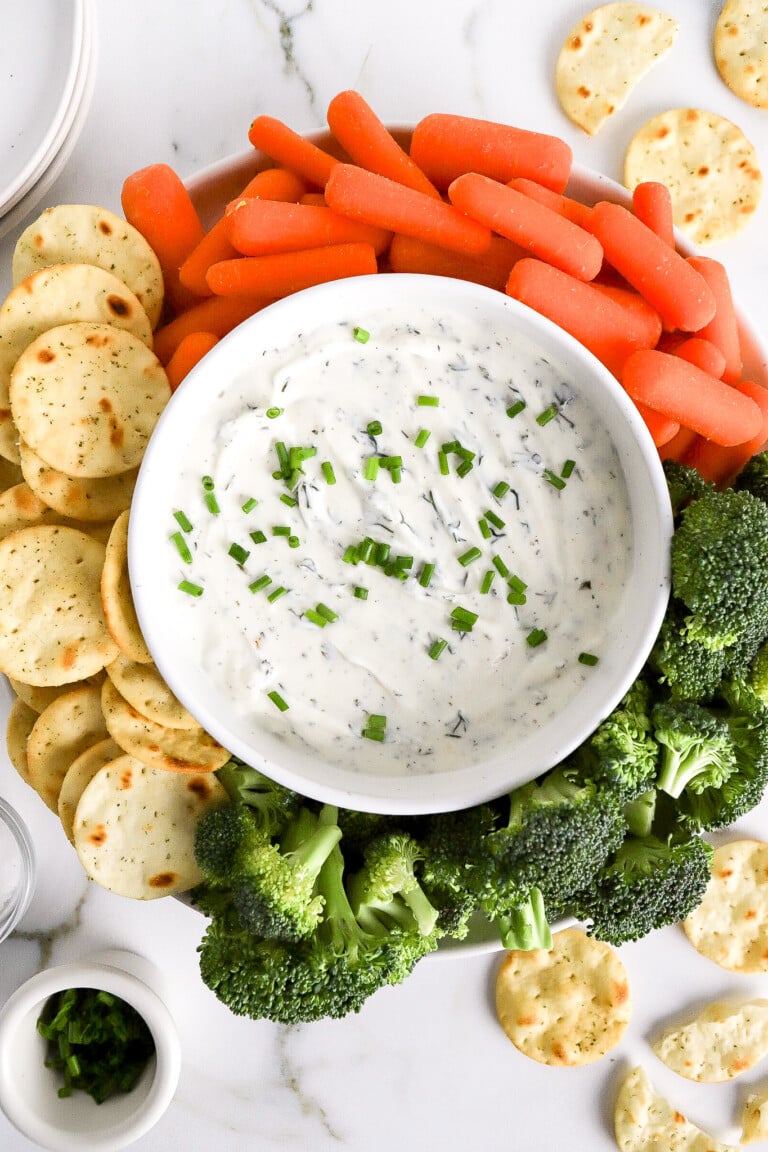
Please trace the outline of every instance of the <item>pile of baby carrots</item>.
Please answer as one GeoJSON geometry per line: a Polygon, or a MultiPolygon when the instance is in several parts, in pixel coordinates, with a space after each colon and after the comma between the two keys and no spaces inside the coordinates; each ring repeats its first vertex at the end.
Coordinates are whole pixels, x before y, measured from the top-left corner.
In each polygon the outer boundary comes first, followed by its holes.
{"type": "Polygon", "coordinates": [[[502,124],[450,114],[429,114],[417,124],[406,152],[358,92],[347,90],[330,100],[327,122],[344,160],[317,146],[274,117],[258,116],[249,127],[249,140],[273,165],[259,172],[224,209],[220,218],[206,232],[183,183],[169,166],[155,163],[128,176],[121,191],[124,216],[146,237],[160,260],[166,286],[166,314],[155,334],[155,348],[174,388],[223,335],[267,304],[302,289],[334,279],[378,272],[417,272],[461,278],[501,290],[552,320],[582,343],[618,378],[641,413],[662,456],[695,466],[707,479],[725,484],[768,438],[768,389],[743,378],[736,314],[724,265],[706,256],[684,258],[675,248],[671,196],[663,184],[647,182],[633,190],[631,209],[604,200],[589,207],[564,194],[571,170],[572,150],[559,138],[502,124]]]}

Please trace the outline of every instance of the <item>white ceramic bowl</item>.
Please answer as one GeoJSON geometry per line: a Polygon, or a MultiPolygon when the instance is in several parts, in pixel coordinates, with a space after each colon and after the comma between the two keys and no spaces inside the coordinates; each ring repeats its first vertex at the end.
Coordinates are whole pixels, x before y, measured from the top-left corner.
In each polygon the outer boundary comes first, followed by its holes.
{"type": "Polygon", "coordinates": [[[35,875],[35,858],[30,836],[25,825],[14,809],[0,797],[0,942],[10,935],[26,911],[34,889],[35,875]]]}
{"type": "MultiPolygon", "coordinates": [[[[129,545],[131,583],[142,631],[161,673],[182,702],[226,748],[279,781],[310,797],[354,809],[414,814],[461,808],[495,797],[549,769],[586,738],[623,695],[640,670],[658,631],[668,597],[668,554],[672,523],[667,491],[659,459],[643,421],[614,377],[578,343],[544,318],[501,293],[468,282],[437,277],[394,274],[359,277],[326,284],[289,297],[256,314],[218,344],[185,381],[165,410],[146,450],[132,506],[129,545]],[[435,314],[477,314],[506,340],[529,339],[548,357],[561,364],[613,441],[623,470],[630,507],[631,563],[614,621],[612,638],[586,680],[555,717],[520,737],[511,724],[502,749],[439,771],[427,756],[405,774],[383,769],[378,749],[352,732],[354,766],[286,742],[234,702],[214,666],[204,668],[200,647],[189,627],[189,598],[180,594],[164,560],[171,550],[167,539],[175,526],[171,517],[177,479],[189,459],[198,459],[197,433],[209,421],[209,400],[258,363],[262,348],[293,347],[301,329],[397,306],[406,320],[422,304],[435,314]]],[[[257,565],[267,562],[266,551],[253,559],[257,565]]],[[[265,432],[265,452],[273,450],[265,432]]],[[[509,693],[517,691],[510,676],[509,693]]]]}
{"type": "Polygon", "coordinates": [[[11,995],[0,1012],[0,1106],[19,1131],[50,1152],[114,1152],[141,1137],[160,1119],[173,1098],[180,1072],[180,1045],[173,1017],[165,1003],[162,976],[148,961],[130,952],[106,951],[77,962],[67,963],[36,974],[11,995]],[[58,1075],[44,1066],[46,1042],[37,1031],[36,1022],[46,1002],[51,995],[71,987],[104,989],[132,1005],[148,1023],[156,1050],[132,1092],[111,1097],[98,1106],[88,1094],[78,1091],[68,1098],[58,1098],[58,1075]]]}

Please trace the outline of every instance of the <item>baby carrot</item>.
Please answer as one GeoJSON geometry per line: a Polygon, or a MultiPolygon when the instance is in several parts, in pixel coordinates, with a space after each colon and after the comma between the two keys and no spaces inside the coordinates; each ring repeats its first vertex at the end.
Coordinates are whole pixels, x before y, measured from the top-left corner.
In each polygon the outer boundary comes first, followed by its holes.
{"type": "Polygon", "coordinates": [[[327,120],[332,134],[355,164],[431,196],[439,198],[439,192],[397,142],[359,92],[351,89],[336,94],[328,105],[327,120]]]}
{"type": "Polygon", "coordinates": [[[219,337],[209,332],[200,331],[190,333],[182,339],[165,367],[166,373],[172,392],[176,390],[184,379],[192,369],[218,342],[219,337]]]}
{"type": "Polygon", "coordinates": [[[632,209],[635,216],[671,247],[675,246],[672,200],[669,189],[663,183],[652,181],[645,181],[636,186],[632,194],[632,209]]]}
{"type": "Polygon", "coordinates": [[[316,192],[308,192],[301,196],[298,202],[302,204],[318,207],[325,207],[327,206],[324,194],[316,192]]]}
{"type": "Polygon", "coordinates": [[[506,185],[475,172],[467,172],[453,181],[448,190],[449,199],[462,212],[518,244],[530,253],[581,280],[591,280],[600,271],[603,257],[602,247],[594,236],[551,209],[506,185]]]}
{"type": "Polygon", "coordinates": [[[262,115],[253,120],[249,129],[248,136],[252,145],[266,154],[278,165],[286,168],[320,188],[324,187],[334,167],[339,163],[337,159],[310,142],[276,118],[262,115]]]}
{"type": "Polygon", "coordinates": [[[662,460],[674,460],[681,463],[686,454],[698,438],[697,434],[691,429],[681,425],[678,431],[673,438],[660,447],[659,454],[662,460]]]}
{"type": "Polygon", "coordinates": [[[241,193],[241,197],[256,198],[288,202],[298,202],[307,191],[307,186],[304,180],[288,169],[279,167],[270,167],[259,172],[246,184],[241,193]]]}
{"type": "Polygon", "coordinates": [[[492,236],[489,248],[480,256],[473,256],[452,251],[403,234],[395,234],[390,245],[389,256],[390,269],[394,272],[432,274],[466,280],[503,291],[511,268],[524,253],[519,247],[501,236],[492,236]]]}
{"type": "Polygon", "coordinates": [[[768,439],[768,389],[752,381],[744,381],[733,385],[735,389],[754,400],[762,412],[763,420],[759,431],[755,436],[741,444],[731,447],[722,447],[703,437],[698,437],[684,456],[682,462],[697,469],[704,478],[720,485],[729,484],[753,454],[761,450],[768,439]]]}
{"type": "Polygon", "coordinates": [[[391,238],[391,233],[381,228],[342,216],[328,208],[241,197],[227,217],[230,241],[238,254],[245,255],[262,255],[284,251],[293,251],[333,244],[358,242],[370,244],[378,255],[385,251],[391,238]]]}
{"type": "Polygon", "coordinates": [[[221,338],[244,320],[271,302],[267,297],[221,297],[213,296],[201,301],[154,332],[153,347],[156,355],[164,365],[168,363],[184,337],[195,332],[206,331],[221,338]]]}
{"type": "Polygon", "coordinates": [[[512,269],[506,287],[507,293],[559,325],[592,352],[617,377],[627,359],[635,350],[655,347],[662,327],[658,315],[640,298],[625,290],[602,288],[578,280],[543,262],[528,258],[517,261],[512,269]]]}
{"type": "Polygon", "coordinates": [[[411,158],[438,188],[445,188],[460,175],[467,172],[478,172],[504,183],[517,176],[526,177],[561,193],[567,184],[572,164],[572,150],[565,142],[554,136],[538,133],[495,122],[450,114],[435,113],[424,117],[415,127],[410,148],[411,158]]]}
{"type": "Polygon", "coordinates": [[[630,356],[623,367],[621,379],[628,394],[637,402],[643,403],[718,444],[728,447],[740,444],[758,434],[763,424],[762,412],[753,399],[677,356],[652,350],[640,350],[630,356]]]}
{"type": "Polygon", "coordinates": [[[541,184],[526,178],[517,177],[507,182],[507,186],[543,204],[572,222],[582,227],[587,227],[587,222],[591,213],[591,208],[574,199],[553,191],[541,184]]]}
{"type": "Polygon", "coordinates": [[[204,230],[192,201],[180,177],[166,164],[156,163],[132,173],[124,181],[121,194],[122,209],[126,220],[140,231],[156,253],[162,269],[166,297],[174,310],[179,311],[191,304],[195,297],[179,280],[179,267],[203,237],[204,230]]]}
{"type": "Polygon", "coordinates": [[[715,298],[703,277],[668,244],[624,207],[603,200],[593,207],[589,227],[602,245],[607,259],[626,279],[658,311],[667,327],[696,332],[711,320],[715,312],[715,298]]]}
{"type": "Polygon", "coordinates": [[[257,296],[274,300],[317,284],[340,278],[377,273],[376,256],[372,245],[361,243],[348,243],[262,256],[245,257],[221,262],[212,266],[208,273],[208,283],[214,293],[223,296],[257,296]]]}
{"type": "Polygon", "coordinates": [[[466,216],[454,206],[354,165],[338,164],[329,178],[325,191],[327,205],[342,215],[397,232],[412,236],[461,252],[480,254],[489,248],[491,234],[488,228],[466,216]]]}
{"type": "Polygon", "coordinates": [[[709,257],[693,256],[688,258],[688,263],[702,276],[709,286],[716,300],[716,311],[712,320],[698,331],[697,335],[709,340],[720,348],[726,358],[726,366],[722,377],[729,383],[735,383],[741,378],[742,368],[742,357],[738,327],[728,276],[725,267],[719,262],[709,257]]]}
{"type": "Polygon", "coordinates": [[[722,378],[725,367],[725,357],[719,348],[708,340],[697,337],[691,337],[680,342],[674,350],[673,354],[678,356],[718,378],[722,378]]]}
{"type": "Polygon", "coordinates": [[[641,403],[636,402],[636,407],[647,427],[653,439],[654,445],[659,448],[670,442],[680,430],[680,424],[668,417],[641,403]]]}

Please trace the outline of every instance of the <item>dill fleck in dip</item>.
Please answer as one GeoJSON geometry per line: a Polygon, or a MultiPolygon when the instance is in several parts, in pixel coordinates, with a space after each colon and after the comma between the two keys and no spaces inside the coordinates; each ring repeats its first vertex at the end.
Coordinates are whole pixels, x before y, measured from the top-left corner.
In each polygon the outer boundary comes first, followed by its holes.
{"type": "Polygon", "coordinates": [[[599,413],[576,394],[566,366],[554,363],[524,337],[502,334],[480,315],[380,309],[298,333],[292,342],[254,352],[253,363],[210,400],[168,507],[168,537],[161,575],[177,588],[178,619],[212,679],[224,686],[239,710],[285,742],[354,772],[364,740],[366,762],[381,774],[406,774],[414,767],[448,771],[487,759],[557,715],[586,682],[609,641],[632,558],[629,500],[617,454],[599,413]]]}

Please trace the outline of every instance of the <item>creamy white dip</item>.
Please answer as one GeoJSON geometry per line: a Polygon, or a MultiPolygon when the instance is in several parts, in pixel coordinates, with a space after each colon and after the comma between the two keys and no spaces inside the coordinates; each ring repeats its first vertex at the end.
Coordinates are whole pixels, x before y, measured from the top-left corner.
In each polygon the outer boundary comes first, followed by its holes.
{"type": "Polygon", "coordinates": [[[451,770],[487,759],[556,716],[595,671],[579,655],[599,656],[608,645],[633,556],[629,501],[617,453],[598,412],[574,392],[566,366],[553,363],[524,337],[501,334],[476,315],[378,310],[298,332],[289,346],[255,349],[252,362],[211,400],[168,506],[169,535],[178,530],[192,553],[188,564],[169,541],[164,578],[203,589],[198,597],[178,590],[179,618],[210,677],[226,689],[237,709],[285,742],[353,772],[361,757],[380,774],[451,770]],[[366,538],[389,548],[389,559],[413,557],[404,580],[381,564],[348,561],[366,538]],[[302,475],[279,475],[277,444],[317,450],[301,463],[302,475]],[[454,630],[451,615],[458,607],[478,617],[468,633],[454,630]],[[383,741],[363,737],[371,715],[387,717],[383,741]],[[210,476],[219,513],[207,509],[202,477],[210,476]],[[322,627],[311,620],[319,605],[336,617],[322,627]],[[171,515],[180,511],[193,526],[183,533],[171,515]],[[522,582],[524,604],[507,601],[522,582]],[[400,471],[380,458],[402,457],[400,471]],[[357,327],[370,333],[366,343],[354,338],[357,327]],[[441,461],[442,445],[460,444],[441,461]],[[421,448],[415,443],[422,429],[430,435],[421,448]],[[435,565],[427,587],[424,565],[435,565]],[[271,582],[249,591],[264,576],[271,582]]]}

